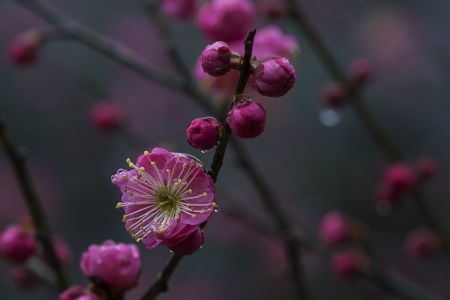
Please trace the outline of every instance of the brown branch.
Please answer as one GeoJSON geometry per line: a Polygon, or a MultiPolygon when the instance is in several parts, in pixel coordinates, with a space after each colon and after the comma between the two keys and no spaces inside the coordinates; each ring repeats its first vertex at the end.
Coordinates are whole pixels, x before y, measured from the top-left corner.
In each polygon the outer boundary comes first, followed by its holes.
{"type": "Polygon", "coordinates": [[[50,228],[40,200],[38,196],[26,165],[25,157],[14,144],[4,121],[0,120],[0,140],[11,163],[20,185],[22,192],[24,193],[26,205],[31,216],[35,229],[37,238],[41,244],[52,268],[55,273],[57,280],[57,286],[59,291],[64,290],[68,285],[68,280],[65,272],[55,250],[50,228]]]}

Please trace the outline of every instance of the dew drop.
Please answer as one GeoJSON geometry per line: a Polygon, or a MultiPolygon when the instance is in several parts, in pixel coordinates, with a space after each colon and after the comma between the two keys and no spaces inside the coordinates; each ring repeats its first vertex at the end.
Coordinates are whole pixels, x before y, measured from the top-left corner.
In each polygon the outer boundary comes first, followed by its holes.
{"type": "Polygon", "coordinates": [[[320,111],[319,115],[319,119],[321,123],[325,126],[330,127],[334,127],[338,125],[341,122],[342,118],[341,114],[337,111],[332,109],[324,109],[320,111]]]}
{"type": "Polygon", "coordinates": [[[216,213],[220,211],[220,209],[221,208],[217,207],[215,208],[214,209],[215,214],[216,213]]]}
{"type": "Polygon", "coordinates": [[[202,150],[200,152],[203,154],[205,154],[209,151],[207,150],[202,150]]]}
{"type": "Polygon", "coordinates": [[[170,254],[175,253],[173,251],[169,249],[169,253],[172,253],[170,254]]]}

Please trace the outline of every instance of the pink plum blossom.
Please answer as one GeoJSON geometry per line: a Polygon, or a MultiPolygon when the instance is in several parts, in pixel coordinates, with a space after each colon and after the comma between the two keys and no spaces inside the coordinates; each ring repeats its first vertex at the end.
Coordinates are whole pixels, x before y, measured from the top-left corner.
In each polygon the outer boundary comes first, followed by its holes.
{"type": "Polygon", "coordinates": [[[214,201],[215,197],[215,186],[213,180],[205,171],[200,161],[192,156],[180,153],[173,153],[161,148],[155,148],[150,152],[146,151],[138,157],[136,164],[132,163],[128,158],[127,162],[133,170],[127,171],[120,169],[112,178],[112,182],[120,188],[123,194],[122,199],[116,207],[123,208],[125,212],[123,219],[126,228],[137,241],[142,241],[147,248],[152,249],[161,244],[167,246],[174,252],[185,255],[192,253],[201,247],[203,240],[203,236],[199,227],[204,222],[210,217],[216,205],[214,201]]]}
{"type": "Polygon", "coordinates": [[[136,285],[140,275],[141,269],[141,263],[139,251],[136,245],[130,244],[116,243],[110,240],[106,240],[103,244],[97,245],[90,245],[87,251],[83,253],[80,262],[80,266],[85,276],[99,280],[108,285],[117,288],[125,290],[132,288],[136,285]]]}

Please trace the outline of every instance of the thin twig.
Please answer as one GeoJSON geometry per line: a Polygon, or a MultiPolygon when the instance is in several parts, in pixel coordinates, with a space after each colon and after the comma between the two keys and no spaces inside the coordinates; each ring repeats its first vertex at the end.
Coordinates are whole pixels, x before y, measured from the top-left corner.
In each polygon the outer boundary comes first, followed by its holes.
{"type": "Polygon", "coordinates": [[[14,144],[10,135],[7,130],[5,122],[0,119],[0,139],[4,147],[6,154],[11,162],[20,185],[25,197],[25,201],[33,222],[38,240],[40,241],[51,266],[55,273],[57,280],[57,286],[60,291],[64,290],[68,285],[68,280],[65,272],[55,250],[50,228],[40,200],[38,196],[26,165],[25,157],[14,144]]]}
{"type": "MultiPolygon", "coordinates": [[[[333,78],[345,86],[349,87],[350,85],[346,74],[337,61],[317,30],[313,26],[306,16],[301,6],[297,4],[295,0],[285,0],[288,6],[288,10],[291,18],[298,26],[308,40],[323,64],[333,78]]],[[[372,137],[377,144],[383,151],[389,160],[397,161],[404,159],[404,155],[397,147],[389,135],[378,123],[376,119],[365,105],[360,92],[358,89],[351,89],[350,95],[351,99],[350,103],[356,112],[367,131],[372,137]]],[[[440,236],[443,242],[447,254],[450,255],[450,237],[445,225],[439,219],[434,212],[424,194],[420,186],[412,191],[412,195],[424,219],[440,236]]]]}
{"type": "MultiPolygon", "coordinates": [[[[182,259],[184,257],[173,253],[168,263],[159,274],[155,282],[151,286],[147,293],[143,296],[142,300],[151,300],[156,299],[158,295],[168,290],[168,282],[179,263],[182,259]]],[[[212,161],[209,173],[215,183],[216,183],[224,160],[229,138],[231,134],[231,130],[227,124],[222,127],[229,129],[225,132],[223,132],[219,141],[219,145],[215,151],[213,161],[212,161]]],[[[247,83],[250,65],[250,61],[253,48],[253,43],[256,32],[256,30],[252,30],[248,35],[245,41],[245,57],[242,68],[240,71],[240,76],[238,84],[237,95],[242,94],[247,83]]]]}

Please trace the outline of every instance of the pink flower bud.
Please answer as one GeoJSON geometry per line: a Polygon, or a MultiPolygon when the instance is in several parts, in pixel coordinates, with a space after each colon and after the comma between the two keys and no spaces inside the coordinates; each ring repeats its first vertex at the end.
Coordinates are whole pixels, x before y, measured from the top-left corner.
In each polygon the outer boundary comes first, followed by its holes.
{"type": "Polygon", "coordinates": [[[91,120],[93,124],[97,129],[101,131],[106,132],[112,131],[120,127],[121,123],[121,118],[119,110],[112,104],[108,102],[97,102],[91,109],[91,120]]]}
{"type": "Polygon", "coordinates": [[[196,11],[196,0],[162,0],[161,6],[161,10],[167,15],[174,18],[178,19],[183,20],[193,17],[196,11]]]}
{"type": "Polygon", "coordinates": [[[41,34],[34,32],[27,32],[16,37],[11,43],[8,50],[9,59],[13,63],[20,66],[25,67],[31,66],[36,60],[37,58],[40,46],[41,46],[42,40],[41,34]]]}
{"type": "Polygon", "coordinates": [[[90,294],[87,290],[80,286],[74,286],[70,287],[64,291],[59,295],[59,300],[100,300],[100,297],[97,296],[93,294],[90,294]]]}
{"type": "Polygon", "coordinates": [[[428,157],[424,157],[419,160],[416,165],[416,169],[417,175],[419,180],[426,180],[432,177],[436,174],[438,170],[438,166],[436,161],[432,158],[428,157]]]}
{"type": "Polygon", "coordinates": [[[352,85],[357,87],[365,85],[372,77],[372,73],[373,73],[371,65],[367,59],[362,58],[356,60],[350,65],[349,70],[349,76],[350,82],[352,85]]]}
{"type": "Polygon", "coordinates": [[[354,250],[348,250],[333,254],[331,261],[331,266],[333,270],[340,278],[345,279],[352,279],[359,276],[365,265],[365,258],[362,253],[360,253],[354,250]]]}
{"type": "Polygon", "coordinates": [[[328,83],[323,89],[321,93],[322,102],[325,106],[330,107],[337,107],[342,105],[346,103],[347,97],[346,89],[343,85],[336,83],[328,83]]]}
{"type": "Polygon", "coordinates": [[[202,8],[197,17],[197,23],[201,32],[210,40],[221,40],[227,42],[232,42],[244,38],[254,25],[255,21],[255,9],[251,1],[247,0],[213,0],[202,8]]]}
{"type": "Polygon", "coordinates": [[[262,105],[254,102],[250,100],[241,100],[229,113],[227,121],[233,133],[237,136],[241,138],[254,138],[260,135],[264,130],[266,118],[266,113],[262,105]]]}
{"type": "Polygon", "coordinates": [[[141,267],[141,263],[139,251],[135,245],[131,244],[116,243],[109,240],[100,245],[91,245],[86,252],[83,253],[80,262],[80,266],[85,276],[95,278],[112,287],[124,290],[130,289],[136,285],[140,275],[141,267]]]}
{"type": "Polygon", "coordinates": [[[8,259],[19,263],[23,263],[27,260],[36,252],[37,246],[37,242],[34,236],[31,234],[22,230],[19,226],[13,225],[4,230],[1,234],[0,239],[0,252],[4,257],[8,259]]]}
{"type": "Polygon", "coordinates": [[[204,72],[212,76],[221,76],[225,74],[231,70],[231,51],[229,46],[224,42],[219,41],[212,44],[206,47],[201,56],[201,64],[204,72]]]}
{"type": "Polygon", "coordinates": [[[334,246],[342,243],[346,241],[351,238],[352,233],[351,222],[345,215],[339,212],[335,211],[327,214],[322,218],[320,226],[320,235],[322,239],[326,244],[330,246],[334,246]]]}
{"type": "Polygon", "coordinates": [[[187,238],[186,238],[180,242],[172,246],[169,246],[169,249],[173,251],[175,253],[179,255],[190,255],[197,251],[199,249],[200,249],[204,242],[204,235],[201,229],[199,228],[187,236],[187,238]]]}
{"type": "Polygon", "coordinates": [[[211,117],[207,117],[205,118],[197,118],[192,121],[187,129],[187,133],[188,143],[193,147],[200,150],[208,150],[214,147],[218,142],[220,137],[221,131],[221,126],[219,122],[215,118],[211,117]]]}
{"type": "Polygon", "coordinates": [[[296,79],[295,69],[290,63],[288,59],[280,57],[276,57],[274,58],[268,58],[257,66],[254,72],[255,79],[255,85],[257,89],[262,95],[272,97],[280,97],[286,94],[293,86],[296,79]]]}
{"type": "Polygon", "coordinates": [[[405,251],[411,256],[417,258],[425,258],[437,253],[441,247],[441,243],[440,239],[437,234],[433,231],[428,229],[419,229],[410,233],[407,237],[405,241],[405,251]]]}
{"type": "Polygon", "coordinates": [[[402,163],[394,163],[385,170],[384,177],[384,181],[388,186],[392,187],[394,191],[401,192],[411,189],[416,183],[414,171],[408,166],[402,163]]]}

